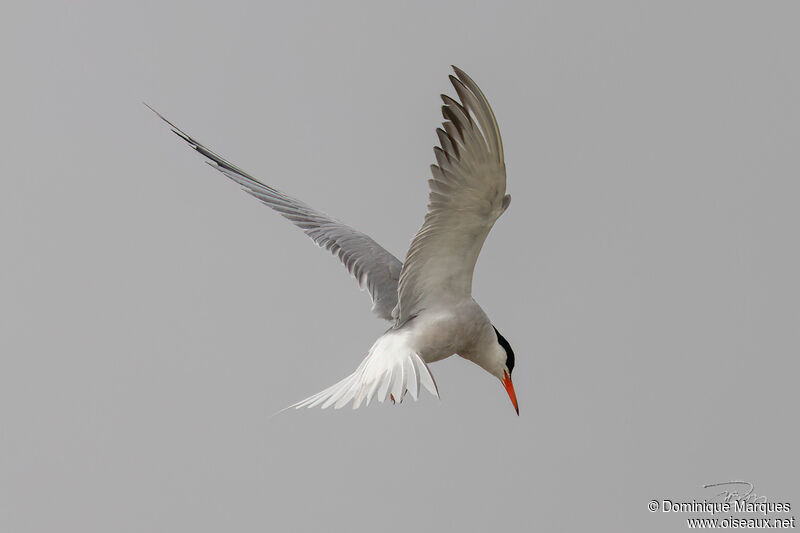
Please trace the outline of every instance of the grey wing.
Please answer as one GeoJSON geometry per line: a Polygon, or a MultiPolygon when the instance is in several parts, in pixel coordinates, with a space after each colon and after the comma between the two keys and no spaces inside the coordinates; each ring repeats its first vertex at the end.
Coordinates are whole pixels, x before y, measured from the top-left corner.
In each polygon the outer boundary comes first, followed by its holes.
{"type": "Polygon", "coordinates": [[[192,138],[148,105],[150,109],[170,126],[172,130],[195,150],[208,159],[207,163],[241,186],[248,193],[298,226],[317,244],[337,256],[347,269],[356,279],[362,289],[367,289],[373,301],[372,311],[385,320],[393,320],[392,311],[397,303],[397,291],[402,262],[367,235],[358,231],[263,183],[224,159],[192,138]]]}
{"type": "Polygon", "coordinates": [[[509,205],[510,196],[506,195],[506,176],[502,143],[497,122],[487,100],[475,82],[460,69],[453,67],[457,77],[449,76],[462,103],[443,95],[443,129],[436,130],[441,146],[434,148],[437,164],[431,166],[433,178],[429,180],[430,190],[428,209],[423,225],[411,242],[400,277],[398,293],[397,323],[401,324],[421,310],[431,305],[460,301],[471,296],[473,271],[480,251],[491,228],[509,205]]]}

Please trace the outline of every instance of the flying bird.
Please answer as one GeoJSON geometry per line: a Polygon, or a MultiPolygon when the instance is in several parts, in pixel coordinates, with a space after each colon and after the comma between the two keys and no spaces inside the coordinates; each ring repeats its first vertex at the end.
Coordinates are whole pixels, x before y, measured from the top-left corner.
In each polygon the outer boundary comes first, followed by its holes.
{"type": "Polygon", "coordinates": [[[416,401],[422,386],[439,398],[438,388],[428,365],[456,354],[476,364],[501,381],[518,416],[519,410],[512,379],[516,359],[512,348],[472,296],[472,281],[475,264],[486,237],[496,221],[510,205],[510,195],[506,194],[506,175],[502,142],[497,122],[486,97],[475,82],[459,68],[453,67],[455,75],[448,76],[460,101],[442,94],[444,123],[436,131],[440,144],[434,148],[436,163],[432,165],[428,209],[422,227],[414,236],[403,263],[367,235],[262,182],[205,147],[149,106],[176,134],[207,159],[207,163],[241,186],[245,191],[298,226],[318,245],[335,255],[371,297],[373,312],[393,325],[375,341],[365,358],[353,373],[332,386],[289,407],[342,407],[351,402],[354,409],[373,401],[401,401],[408,392],[416,401]]]}

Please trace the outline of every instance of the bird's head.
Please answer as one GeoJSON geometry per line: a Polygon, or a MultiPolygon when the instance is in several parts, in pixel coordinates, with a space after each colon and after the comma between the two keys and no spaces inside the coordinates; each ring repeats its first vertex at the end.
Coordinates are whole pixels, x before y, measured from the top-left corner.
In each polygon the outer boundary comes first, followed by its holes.
{"type": "Polygon", "coordinates": [[[515,358],[513,350],[508,342],[497,329],[493,326],[497,339],[497,345],[501,349],[497,350],[498,358],[498,362],[491,371],[494,375],[500,379],[515,409],[518,416],[519,410],[516,396],[511,376],[515,363],[515,358]]]}

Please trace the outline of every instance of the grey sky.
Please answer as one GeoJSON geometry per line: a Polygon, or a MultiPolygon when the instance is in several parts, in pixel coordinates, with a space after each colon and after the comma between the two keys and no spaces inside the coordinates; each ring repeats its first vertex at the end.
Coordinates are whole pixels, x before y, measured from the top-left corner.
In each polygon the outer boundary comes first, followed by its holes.
{"type": "Polygon", "coordinates": [[[0,54],[4,68],[0,176],[0,532],[349,531],[684,531],[686,515],[647,512],[648,500],[709,498],[702,484],[737,479],[752,481],[758,493],[799,508],[797,406],[800,253],[798,249],[799,6],[792,2],[553,2],[488,3],[163,3],[45,2],[8,6],[0,24],[0,54]],[[517,353],[514,378],[522,416],[517,418],[500,383],[457,357],[432,366],[443,399],[342,411],[273,412],[324,388],[352,371],[384,328],[344,269],[293,227],[208,167],[140,103],[146,101],[211,148],[267,182],[360,229],[401,257],[425,214],[428,172],[450,63],[461,67],[483,88],[497,115],[504,141],[512,205],[490,234],[476,270],[473,292],[517,353]]]}

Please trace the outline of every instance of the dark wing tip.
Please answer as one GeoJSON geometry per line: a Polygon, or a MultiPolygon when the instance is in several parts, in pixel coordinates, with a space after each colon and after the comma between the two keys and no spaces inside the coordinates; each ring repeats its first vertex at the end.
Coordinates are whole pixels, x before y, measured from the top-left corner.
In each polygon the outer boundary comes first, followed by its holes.
{"type": "Polygon", "coordinates": [[[474,82],[469,75],[468,75],[461,69],[453,65],[451,65],[451,66],[459,79],[460,80],[466,84],[470,84],[468,83],[474,84],[474,82]]]}
{"type": "Polygon", "coordinates": [[[172,131],[181,138],[188,143],[195,149],[197,150],[200,144],[160,113],[151,106],[145,102],[141,102],[154,113],[162,120],[171,127],[172,131]]]}
{"type": "Polygon", "coordinates": [[[460,132],[466,127],[472,124],[473,120],[466,108],[460,103],[454,99],[446,95],[440,95],[444,103],[442,107],[442,113],[444,118],[455,123],[460,132]]]}
{"type": "Polygon", "coordinates": [[[152,111],[155,114],[161,119],[172,127],[175,128],[177,127],[167,119],[160,113],[151,106],[145,102],[142,102],[142,104],[152,111]]]}
{"type": "Polygon", "coordinates": [[[467,114],[464,106],[460,103],[448,95],[442,94],[441,98],[446,106],[451,106],[459,109],[465,113],[465,115],[467,114]]]}

